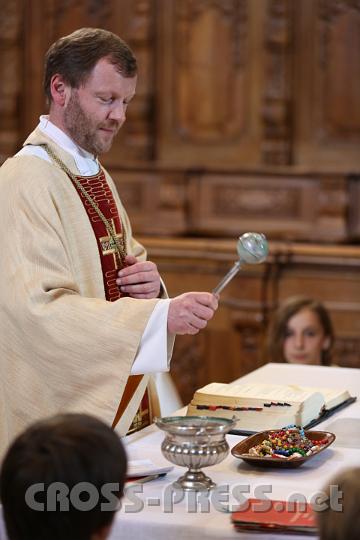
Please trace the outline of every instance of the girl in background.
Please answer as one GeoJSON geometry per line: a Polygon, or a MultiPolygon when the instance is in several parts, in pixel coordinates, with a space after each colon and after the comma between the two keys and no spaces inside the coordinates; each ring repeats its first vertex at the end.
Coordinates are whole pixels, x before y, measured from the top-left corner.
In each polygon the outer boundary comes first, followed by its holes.
{"type": "Polygon", "coordinates": [[[301,364],[330,365],[331,361],[331,352],[334,340],[334,332],[330,317],[324,306],[319,302],[311,298],[303,296],[296,296],[286,300],[275,313],[270,324],[267,343],[268,361],[277,362],[284,362],[301,364]]]}

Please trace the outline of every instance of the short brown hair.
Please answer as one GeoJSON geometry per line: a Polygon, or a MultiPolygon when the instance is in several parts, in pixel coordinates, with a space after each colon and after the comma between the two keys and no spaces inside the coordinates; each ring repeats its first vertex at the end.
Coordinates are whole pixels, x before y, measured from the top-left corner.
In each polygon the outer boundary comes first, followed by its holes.
{"type": "Polygon", "coordinates": [[[98,28],[82,28],[69,35],[62,37],[51,45],[45,56],[44,83],[44,91],[48,100],[51,101],[51,94],[50,85],[52,77],[57,73],[61,75],[66,83],[75,88],[79,88],[86,80],[97,62],[103,58],[108,58],[110,62],[116,66],[120,74],[126,77],[131,77],[136,75],[137,71],[137,66],[136,59],[131,49],[120,37],[109,31],[98,28]]]}
{"type": "Polygon", "coordinates": [[[296,314],[303,309],[308,309],[317,315],[324,332],[325,336],[329,338],[330,343],[327,349],[322,351],[321,365],[330,365],[331,361],[331,351],[334,340],[334,333],[332,323],[329,314],[323,304],[315,299],[304,296],[295,296],[289,298],[283,302],[277,311],[273,315],[269,328],[267,340],[267,352],[268,356],[267,360],[273,362],[286,362],[284,355],[284,342],[286,335],[288,321],[296,314]]]}
{"type": "Polygon", "coordinates": [[[117,499],[122,498],[127,464],[126,454],[120,439],[111,428],[97,418],[83,414],[62,414],[35,423],[18,436],[9,448],[2,464],[0,478],[0,495],[3,508],[3,514],[9,540],[21,540],[33,538],[37,540],[89,540],[93,533],[111,525],[116,509],[102,510],[102,503],[108,500],[102,496],[102,487],[107,484],[114,484],[114,494],[117,499]],[[98,500],[91,509],[81,510],[70,504],[68,512],[57,507],[51,510],[45,505],[48,487],[57,483],[63,483],[70,491],[83,482],[90,483],[100,495],[98,500]],[[44,488],[36,496],[36,501],[44,506],[44,510],[37,510],[27,505],[26,494],[28,489],[40,483],[44,488]]]}

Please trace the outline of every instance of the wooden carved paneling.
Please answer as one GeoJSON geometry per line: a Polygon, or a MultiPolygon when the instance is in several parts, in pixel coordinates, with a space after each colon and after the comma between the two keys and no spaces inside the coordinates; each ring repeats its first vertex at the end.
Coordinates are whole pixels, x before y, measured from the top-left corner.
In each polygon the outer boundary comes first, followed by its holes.
{"type": "Polygon", "coordinates": [[[262,25],[262,10],[256,10],[259,5],[258,1],[238,0],[162,0],[159,33],[159,91],[162,98],[158,103],[159,124],[160,128],[157,157],[163,163],[199,166],[205,164],[239,164],[244,157],[253,162],[258,159],[258,141],[260,137],[259,118],[250,111],[260,103],[260,82],[261,70],[252,62],[255,48],[262,42],[256,23],[262,25]]]}
{"type": "Polygon", "coordinates": [[[308,238],[318,241],[324,240],[333,241],[341,240],[345,239],[348,233],[347,227],[348,211],[352,202],[347,192],[347,179],[341,175],[323,175],[320,180],[319,211],[317,223],[317,232],[308,238]]]}
{"type": "Polygon", "coordinates": [[[358,170],[360,166],[359,144],[360,140],[360,64],[357,52],[360,47],[360,4],[354,0],[306,0],[296,3],[296,45],[295,64],[296,78],[295,82],[296,116],[295,120],[296,132],[294,149],[296,162],[318,169],[330,169],[350,172],[358,170]]]}
{"type": "Polygon", "coordinates": [[[324,137],[332,139],[352,139],[360,143],[360,75],[359,60],[357,52],[360,48],[360,3],[353,0],[319,0],[318,19],[320,47],[318,63],[323,72],[322,86],[323,98],[323,107],[319,109],[319,124],[322,128],[324,137]],[[351,75],[351,84],[348,83],[351,75]]]}
{"type": "Polygon", "coordinates": [[[184,182],[180,174],[173,173],[153,174],[142,171],[132,172],[120,172],[114,171],[113,177],[122,200],[130,216],[133,230],[146,234],[162,235],[167,234],[184,234],[186,230],[186,217],[185,213],[186,205],[185,197],[186,193],[184,182]]]}
{"type": "Polygon", "coordinates": [[[53,6],[52,16],[54,27],[53,31],[55,36],[55,39],[63,35],[66,35],[79,28],[84,26],[95,27],[93,26],[106,27],[111,11],[111,2],[98,0],[52,0],[53,6]]]}
{"type": "Polygon", "coordinates": [[[290,164],[292,156],[292,120],[291,116],[292,94],[292,72],[293,8],[293,0],[269,0],[268,4],[265,34],[266,59],[265,64],[266,73],[265,80],[263,113],[264,131],[264,138],[262,144],[262,161],[266,163],[280,165],[290,164]]]}
{"type": "Polygon", "coordinates": [[[315,176],[303,177],[299,176],[267,177],[259,175],[255,177],[247,175],[242,176],[199,174],[192,177],[191,208],[191,228],[192,232],[220,235],[238,235],[247,230],[261,230],[272,238],[301,239],[313,238],[312,241],[342,239],[346,238],[346,211],[348,202],[345,193],[345,179],[340,176],[321,178],[315,176]]]}
{"type": "Polygon", "coordinates": [[[1,1],[0,33],[0,78],[1,82],[0,89],[0,164],[17,149],[20,127],[20,111],[19,107],[20,103],[21,83],[21,63],[22,49],[21,36],[23,21],[22,4],[20,0],[1,1]]]}
{"type": "Polygon", "coordinates": [[[257,213],[275,219],[280,217],[284,219],[294,218],[301,219],[301,199],[299,189],[286,190],[281,186],[274,185],[269,187],[260,185],[254,188],[252,182],[240,189],[237,183],[229,186],[216,185],[211,194],[212,200],[211,209],[215,215],[221,219],[226,217],[235,218],[240,215],[250,219],[257,213]]]}
{"type": "Polygon", "coordinates": [[[246,128],[245,103],[243,71],[246,55],[244,39],[247,19],[247,8],[245,0],[214,0],[210,1],[198,0],[188,0],[175,3],[175,15],[176,22],[175,51],[177,60],[176,73],[174,124],[174,129],[188,139],[201,142],[207,142],[235,136],[240,137],[246,128]]]}
{"type": "Polygon", "coordinates": [[[271,239],[299,240],[317,242],[344,242],[349,236],[356,240],[360,234],[359,217],[360,191],[358,177],[354,175],[350,180],[342,174],[306,174],[298,175],[282,173],[265,175],[260,173],[244,174],[188,172],[188,174],[173,170],[155,171],[151,173],[139,170],[135,172],[115,170],[113,174],[121,196],[133,221],[133,228],[136,233],[165,235],[192,234],[207,236],[236,236],[248,230],[261,230],[271,239]],[[138,205],[137,200],[142,190],[144,204],[138,205]],[[133,190],[135,198],[129,194],[133,190]]]}

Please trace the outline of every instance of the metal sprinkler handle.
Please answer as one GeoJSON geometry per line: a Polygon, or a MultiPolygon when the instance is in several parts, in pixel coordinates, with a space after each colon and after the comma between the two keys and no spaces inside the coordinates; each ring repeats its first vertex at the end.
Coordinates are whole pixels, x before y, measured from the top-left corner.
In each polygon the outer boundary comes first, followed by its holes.
{"type": "Polygon", "coordinates": [[[264,234],[258,233],[248,232],[239,237],[237,244],[237,249],[239,260],[235,262],[233,266],[219,283],[212,291],[215,294],[219,294],[224,288],[233,278],[238,273],[242,266],[242,264],[258,264],[264,261],[268,254],[268,243],[264,234]]]}

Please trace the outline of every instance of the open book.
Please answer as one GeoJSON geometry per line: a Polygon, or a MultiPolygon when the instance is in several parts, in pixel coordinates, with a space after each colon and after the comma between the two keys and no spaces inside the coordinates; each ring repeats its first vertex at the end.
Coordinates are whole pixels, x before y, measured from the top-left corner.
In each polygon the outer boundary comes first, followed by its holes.
{"type": "Polygon", "coordinates": [[[340,390],[325,388],[301,387],[297,385],[249,384],[233,384],[212,383],[196,391],[187,411],[187,415],[213,416],[229,418],[236,417],[237,421],[236,429],[248,433],[272,429],[278,429],[290,425],[305,427],[315,425],[315,421],[321,421],[327,413],[336,409],[342,404],[354,401],[347,390],[340,390]]]}

